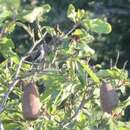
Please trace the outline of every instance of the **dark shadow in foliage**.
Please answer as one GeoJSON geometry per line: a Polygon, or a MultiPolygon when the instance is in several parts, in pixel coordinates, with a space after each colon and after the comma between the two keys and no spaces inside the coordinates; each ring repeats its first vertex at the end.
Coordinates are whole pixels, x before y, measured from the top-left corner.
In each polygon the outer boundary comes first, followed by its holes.
{"type": "Polygon", "coordinates": [[[130,105],[129,105],[125,108],[124,113],[124,121],[130,121],[130,105]]]}
{"type": "Polygon", "coordinates": [[[4,61],[5,59],[1,54],[0,57],[0,63],[4,61]]]}
{"type": "Polygon", "coordinates": [[[43,81],[39,82],[41,81],[37,81],[36,83],[38,87],[39,94],[41,94],[45,92],[46,88],[46,87],[43,81]]]}

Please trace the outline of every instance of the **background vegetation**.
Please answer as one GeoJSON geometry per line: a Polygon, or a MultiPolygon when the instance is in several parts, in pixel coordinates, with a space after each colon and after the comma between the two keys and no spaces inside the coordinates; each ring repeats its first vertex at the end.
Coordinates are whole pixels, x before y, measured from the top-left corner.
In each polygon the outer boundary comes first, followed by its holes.
{"type": "Polygon", "coordinates": [[[67,0],[63,1],[59,0],[0,0],[0,99],[1,103],[0,108],[0,126],[2,130],[23,130],[27,129],[42,130],[65,130],[63,129],[72,130],[129,130],[130,128],[129,122],[130,118],[130,105],[129,97],[130,93],[129,78],[129,70],[130,66],[129,61],[130,57],[129,46],[129,36],[130,0],[121,0],[94,0],[67,0]],[[40,95],[39,97],[42,105],[40,117],[37,120],[29,121],[24,118],[22,108],[23,102],[23,90],[32,80],[38,87],[40,95]],[[105,113],[103,112],[100,101],[100,94],[102,82],[110,82],[114,91],[118,92],[119,102],[116,108],[112,110],[112,114],[105,113]]]}

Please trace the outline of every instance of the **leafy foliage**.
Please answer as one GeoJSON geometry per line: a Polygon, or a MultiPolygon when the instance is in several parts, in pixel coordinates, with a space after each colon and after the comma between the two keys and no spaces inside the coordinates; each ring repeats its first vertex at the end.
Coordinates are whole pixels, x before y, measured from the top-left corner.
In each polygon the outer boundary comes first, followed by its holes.
{"type": "Polygon", "coordinates": [[[90,43],[94,42],[95,34],[100,35],[104,35],[110,33],[112,29],[110,24],[106,20],[98,18],[93,18],[88,11],[81,9],[76,10],[74,5],[70,4],[67,11],[67,16],[72,23],[72,28],[66,32],[62,31],[58,26],[56,27],[50,26],[45,23],[47,14],[51,9],[50,5],[47,4],[36,7],[32,9],[23,9],[19,8],[21,2],[13,0],[16,4],[12,5],[12,1],[1,1],[1,6],[5,6],[5,10],[1,10],[1,19],[0,23],[2,30],[0,44],[0,53],[5,59],[0,65],[0,94],[1,104],[0,108],[1,116],[1,121],[3,124],[5,129],[11,130],[18,129],[42,129],[49,130],[72,129],[83,130],[104,129],[108,130],[119,129],[121,130],[130,129],[128,124],[123,122],[123,110],[129,103],[129,97],[127,100],[120,102],[117,108],[113,110],[114,114],[109,116],[101,110],[99,96],[99,92],[102,82],[110,82],[115,90],[123,92],[124,88],[129,85],[128,74],[125,68],[121,69],[117,68],[117,66],[105,69],[101,66],[95,65],[90,64],[97,51],[90,47],[90,43]],[[39,118],[34,121],[26,121],[22,115],[22,98],[23,93],[20,81],[28,82],[33,79],[35,81],[42,84],[38,85],[41,90],[40,98],[42,105],[42,112],[39,118]],[[13,41],[12,34],[19,28],[23,29],[27,35],[27,40],[28,48],[26,48],[25,52],[20,55],[15,46],[16,45],[13,41]],[[36,56],[40,51],[40,56],[36,58],[36,56]],[[46,88],[42,91],[42,87],[46,88]],[[11,12],[14,10],[15,14],[11,12]]]}

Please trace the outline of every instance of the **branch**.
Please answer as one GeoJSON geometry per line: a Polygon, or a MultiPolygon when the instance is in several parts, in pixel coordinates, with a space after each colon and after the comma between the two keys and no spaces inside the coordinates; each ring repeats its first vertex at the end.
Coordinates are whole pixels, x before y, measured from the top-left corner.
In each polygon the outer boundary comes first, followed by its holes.
{"type": "Polygon", "coordinates": [[[57,69],[53,69],[47,68],[45,69],[35,69],[30,72],[27,73],[21,77],[19,78],[21,79],[25,79],[33,75],[39,74],[37,75],[44,74],[50,72],[59,72],[61,71],[57,69]]]}
{"type": "MultiPolygon", "coordinates": [[[[4,111],[6,103],[8,99],[9,95],[19,81],[20,80],[19,76],[20,72],[20,70],[22,67],[22,65],[25,59],[26,60],[27,59],[36,47],[44,38],[46,36],[47,32],[46,31],[43,35],[38,41],[34,41],[34,43],[32,47],[30,49],[27,54],[24,54],[26,55],[22,57],[16,71],[16,73],[14,77],[13,82],[9,85],[8,89],[9,87],[9,89],[4,95],[2,99],[2,103],[0,105],[0,113],[2,113],[4,111]]],[[[29,35],[32,36],[32,34],[29,35]]]]}
{"type": "Polygon", "coordinates": [[[4,130],[4,127],[2,122],[0,120],[0,130],[4,130]]]}
{"type": "MultiPolygon", "coordinates": [[[[2,99],[2,103],[0,105],[0,113],[2,113],[4,111],[6,103],[8,99],[9,95],[19,81],[20,79],[20,75],[19,77],[20,71],[24,62],[26,62],[25,60],[29,57],[37,46],[37,45],[41,43],[41,42],[45,37],[47,34],[47,32],[45,32],[39,40],[35,41],[34,35],[34,31],[30,29],[32,28],[28,27],[22,23],[18,22],[17,21],[17,25],[22,27],[29,35],[32,39],[33,45],[27,53],[28,54],[24,54],[26,55],[22,57],[17,68],[16,73],[12,82],[9,86],[8,88],[10,89],[5,93],[4,94],[3,98],[2,99]]],[[[60,39],[59,40],[59,41],[65,39],[63,38],[69,35],[76,29],[77,25],[74,25],[73,28],[60,39]]],[[[33,72],[26,75],[24,76],[26,77],[31,75],[37,72],[35,71],[33,71],[33,72]]],[[[43,73],[49,71],[47,70],[42,70],[44,71],[40,71],[43,73]]]]}
{"type": "Polygon", "coordinates": [[[90,99],[93,95],[93,88],[91,88],[88,93],[88,97],[86,99],[86,95],[87,91],[85,91],[80,104],[76,111],[75,112],[66,124],[64,123],[66,122],[62,122],[62,127],[65,128],[70,125],[73,121],[75,121],[80,111],[84,106],[86,102],[90,100],[90,99]]]}

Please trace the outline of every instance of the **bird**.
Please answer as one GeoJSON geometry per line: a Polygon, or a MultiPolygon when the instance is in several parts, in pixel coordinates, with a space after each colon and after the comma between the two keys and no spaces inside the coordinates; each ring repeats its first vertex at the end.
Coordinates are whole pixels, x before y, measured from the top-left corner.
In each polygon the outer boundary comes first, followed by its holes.
{"type": "Polygon", "coordinates": [[[32,58],[34,61],[35,62],[39,63],[43,61],[45,54],[44,45],[42,44],[40,45],[39,45],[36,51],[34,51],[33,55],[32,53],[32,58]]]}

